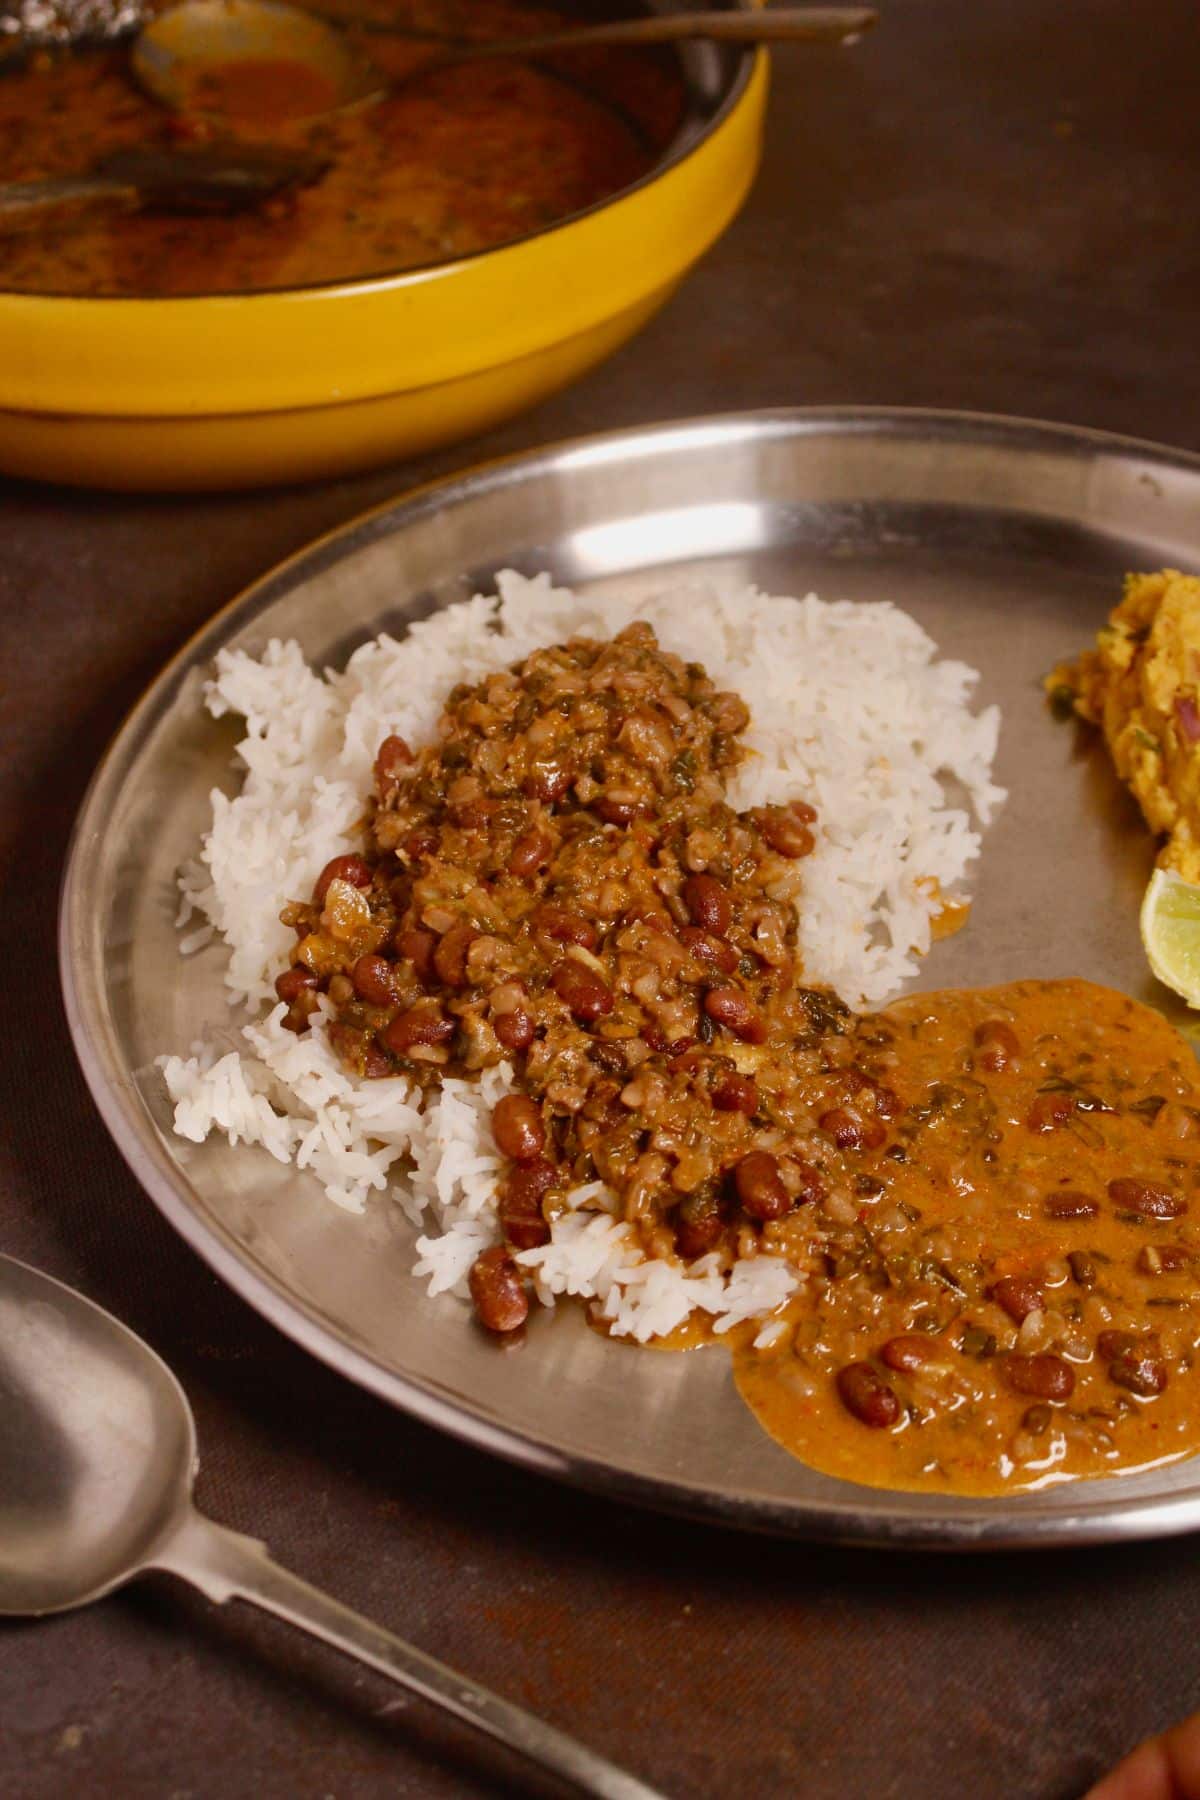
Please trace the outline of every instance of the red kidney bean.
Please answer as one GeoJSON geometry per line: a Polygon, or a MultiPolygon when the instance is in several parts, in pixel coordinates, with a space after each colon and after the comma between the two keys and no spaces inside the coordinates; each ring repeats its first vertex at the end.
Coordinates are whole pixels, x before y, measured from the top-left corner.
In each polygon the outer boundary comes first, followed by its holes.
{"type": "Polygon", "coordinates": [[[1130,1178],[1118,1178],[1108,1183],[1108,1196],[1119,1210],[1132,1212],[1144,1218],[1161,1219],[1173,1219],[1187,1212],[1189,1203],[1183,1197],[1142,1181],[1130,1178]]]}
{"type": "Polygon", "coordinates": [[[876,1115],[881,1119],[890,1120],[905,1110],[904,1104],[893,1090],[884,1086],[876,1086],[873,1091],[876,1115]]]}
{"type": "Polygon", "coordinates": [[[572,785],[574,777],[570,770],[557,764],[536,765],[525,778],[524,789],[526,794],[551,806],[564,796],[572,785]]]}
{"type": "Polygon", "coordinates": [[[565,960],[555,965],[551,975],[551,983],[556,993],[577,1020],[588,1023],[612,1012],[613,997],[610,989],[593,971],[577,961],[565,960]]]}
{"type": "Polygon", "coordinates": [[[996,1074],[1005,1071],[1019,1059],[1021,1052],[1020,1042],[1011,1027],[1003,1020],[990,1020],[982,1023],[975,1029],[974,1042],[979,1053],[977,1059],[982,1068],[996,1074]]]}
{"type": "Polygon", "coordinates": [[[393,965],[384,958],[376,954],[367,954],[358,959],[352,970],[352,979],[355,992],[360,999],[372,1005],[383,1006],[394,1004],[395,996],[393,989],[393,965]]]}
{"type": "Polygon", "coordinates": [[[392,734],[383,740],[376,757],[374,767],[375,784],[381,795],[394,784],[414,761],[413,753],[405,740],[401,736],[392,734]]]}
{"type": "Polygon", "coordinates": [[[752,1151],[741,1158],[734,1168],[734,1183],[740,1204],[749,1217],[759,1221],[777,1220],[791,1210],[792,1200],[781,1178],[778,1160],[768,1151],[752,1151]]]}
{"type": "Polygon", "coordinates": [[[393,932],[392,945],[398,956],[411,962],[415,972],[422,981],[427,981],[434,973],[433,957],[437,942],[435,934],[428,930],[417,927],[402,927],[393,932]]]}
{"type": "Polygon", "coordinates": [[[618,827],[627,827],[644,809],[639,803],[618,801],[602,794],[592,802],[593,809],[604,822],[618,827]]]}
{"type": "Polygon", "coordinates": [[[698,873],[689,876],[683,884],[682,897],[693,925],[722,938],[726,935],[732,920],[732,908],[728,891],[720,882],[710,875],[698,873]]]}
{"type": "Polygon", "coordinates": [[[540,1157],[545,1141],[545,1131],[540,1111],[535,1102],[527,1095],[514,1094],[503,1097],[494,1107],[492,1115],[492,1132],[497,1146],[502,1154],[521,1164],[531,1163],[540,1157]]]}
{"type": "Polygon", "coordinates": [[[938,1353],[938,1345],[934,1339],[924,1333],[905,1333],[888,1340],[881,1349],[880,1356],[885,1365],[896,1372],[911,1373],[921,1368],[938,1353]]]}
{"type": "Polygon", "coordinates": [[[444,1016],[438,1008],[430,1006],[428,1002],[419,1003],[395,1016],[380,1034],[384,1047],[398,1055],[404,1055],[415,1046],[432,1046],[447,1043],[454,1037],[457,1028],[455,1021],[444,1016]]]}
{"type": "Polygon", "coordinates": [[[722,1235],[724,1224],[719,1210],[714,1206],[706,1210],[698,1210],[691,1216],[685,1216],[681,1210],[675,1229],[675,1245],[678,1255],[685,1261],[693,1261],[715,1247],[722,1235]]]}
{"type": "Polygon", "coordinates": [[[863,1424],[874,1429],[884,1429],[894,1424],[900,1414],[900,1405],[894,1392],[882,1379],[870,1363],[863,1361],[844,1366],[838,1373],[836,1380],[837,1391],[843,1404],[850,1413],[863,1424]]]}
{"type": "Polygon", "coordinates": [[[533,825],[515,840],[509,855],[507,870],[510,875],[523,879],[535,873],[537,869],[549,859],[553,848],[549,835],[533,825]]]}
{"type": "Polygon", "coordinates": [[[1097,1353],[1101,1360],[1108,1362],[1118,1357],[1132,1357],[1141,1354],[1156,1355],[1161,1347],[1157,1333],[1136,1334],[1128,1330],[1114,1329],[1105,1329],[1098,1334],[1096,1342],[1097,1353]]]}
{"type": "Polygon", "coordinates": [[[811,1164],[801,1159],[789,1158],[790,1186],[793,1191],[794,1204],[815,1204],[825,1198],[827,1190],[818,1170],[811,1164]]]}
{"type": "Polygon", "coordinates": [[[438,941],[432,957],[434,970],[442,982],[448,987],[461,987],[467,985],[467,957],[471,944],[480,935],[475,928],[465,923],[453,925],[438,941]]]}
{"type": "Polygon", "coordinates": [[[431,826],[416,826],[404,839],[404,850],[409,857],[415,860],[432,854],[439,847],[439,833],[431,826]]]}
{"type": "Polygon", "coordinates": [[[500,1224],[508,1240],[518,1249],[535,1248],[549,1241],[551,1233],[541,1209],[543,1197],[563,1179],[556,1165],[543,1157],[513,1169],[501,1190],[499,1206],[500,1224]]]}
{"type": "Polygon", "coordinates": [[[1091,1197],[1079,1191],[1066,1189],[1045,1196],[1042,1210],[1047,1217],[1058,1220],[1092,1219],[1100,1213],[1099,1203],[1091,1197]]]}
{"type": "Polygon", "coordinates": [[[317,976],[301,965],[294,965],[277,976],[274,986],[278,998],[290,1004],[297,1000],[302,992],[316,990],[319,984],[317,976]]]}
{"type": "Polygon", "coordinates": [[[1035,1096],[1026,1119],[1026,1128],[1034,1133],[1041,1134],[1060,1128],[1075,1112],[1075,1100],[1066,1093],[1055,1091],[1035,1096]]]}
{"type": "Polygon", "coordinates": [[[1031,1313],[1043,1309],[1045,1303],[1042,1290],[1037,1281],[1030,1277],[1005,1277],[994,1283],[988,1291],[988,1297],[995,1301],[1018,1325],[1031,1313]]]}
{"type": "Polygon", "coordinates": [[[723,973],[730,974],[736,970],[739,960],[738,951],[729,943],[694,925],[688,925],[679,930],[679,939],[691,956],[718,969],[723,973]]]}
{"type": "Polygon", "coordinates": [[[788,808],[771,807],[763,809],[759,817],[759,828],[764,839],[771,849],[785,858],[798,859],[811,853],[815,846],[815,836],[808,826],[816,817],[816,811],[801,801],[788,808]],[[807,819],[798,811],[802,806],[807,819]]]}
{"type": "Polygon", "coordinates": [[[709,1017],[743,1041],[762,1044],[767,1038],[767,1028],[756,1005],[741,989],[734,987],[717,987],[707,990],[704,999],[704,1010],[709,1017]]]}
{"type": "Polygon", "coordinates": [[[1166,1364],[1158,1358],[1139,1351],[1114,1357],[1108,1364],[1108,1378],[1114,1384],[1143,1398],[1155,1397],[1166,1389],[1169,1379],[1166,1364]]]}
{"type": "Polygon", "coordinates": [[[741,1113],[749,1117],[756,1111],[758,1103],[758,1092],[756,1083],[753,1078],[734,1071],[727,1071],[719,1077],[712,1091],[712,1104],[717,1110],[741,1113]]]}
{"type": "Polygon", "coordinates": [[[532,1043],[535,1033],[534,1020],[529,1011],[522,1007],[517,1007],[509,1011],[495,1016],[492,1022],[492,1028],[498,1040],[505,1048],[515,1052],[525,1050],[532,1043]]]}
{"type": "Polygon", "coordinates": [[[1015,1392],[1041,1400],[1061,1402],[1069,1398],[1075,1388],[1075,1374],[1069,1364],[1062,1358],[1050,1352],[1032,1355],[1010,1354],[1004,1360],[1003,1372],[1008,1384],[1015,1392]]]}
{"type": "Polygon", "coordinates": [[[573,943],[591,951],[595,950],[599,941],[599,934],[593,924],[579,913],[567,907],[551,902],[546,902],[537,907],[532,916],[532,923],[537,932],[557,942],[573,943]]]}
{"type": "Polygon", "coordinates": [[[1164,1244],[1143,1246],[1136,1261],[1136,1267],[1140,1273],[1152,1275],[1180,1272],[1189,1269],[1196,1260],[1196,1253],[1181,1245],[1164,1244]]]}
{"type": "Polygon", "coordinates": [[[355,854],[346,854],[331,859],[320,872],[314,885],[313,896],[314,904],[323,905],[330,885],[336,878],[360,889],[369,888],[372,882],[372,870],[362,857],[355,854]]]}
{"type": "Polygon", "coordinates": [[[480,1322],[488,1329],[497,1333],[505,1333],[515,1330],[525,1322],[529,1309],[529,1300],[516,1265],[504,1246],[495,1246],[481,1253],[471,1268],[468,1280],[471,1296],[480,1322]]]}
{"type": "Polygon", "coordinates": [[[838,1147],[844,1149],[875,1149],[881,1146],[886,1139],[886,1127],[878,1121],[862,1122],[842,1108],[833,1108],[821,1115],[818,1121],[819,1127],[830,1135],[838,1147]]]}

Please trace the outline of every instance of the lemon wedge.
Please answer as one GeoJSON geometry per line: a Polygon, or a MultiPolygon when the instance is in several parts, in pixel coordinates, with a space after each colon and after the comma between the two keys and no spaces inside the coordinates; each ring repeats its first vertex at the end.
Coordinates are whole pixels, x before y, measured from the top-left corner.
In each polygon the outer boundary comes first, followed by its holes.
{"type": "Polygon", "coordinates": [[[1184,998],[1192,1007],[1200,1008],[1200,885],[1189,882],[1169,870],[1156,869],[1147,887],[1140,914],[1140,928],[1143,945],[1153,974],[1165,985],[1184,998]]]}

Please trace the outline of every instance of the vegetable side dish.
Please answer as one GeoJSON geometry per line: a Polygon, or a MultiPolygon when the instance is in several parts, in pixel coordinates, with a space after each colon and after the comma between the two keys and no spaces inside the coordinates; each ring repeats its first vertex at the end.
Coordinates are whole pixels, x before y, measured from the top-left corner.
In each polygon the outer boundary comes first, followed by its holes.
{"type": "Polygon", "coordinates": [[[990,1493],[1167,1460],[1200,1448],[1200,1240],[1191,1214],[1200,1174],[1200,1093],[1189,1048],[1155,1013],[1088,983],[1046,982],[919,998],[855,1018],[831,991],[806,985],[797,960],[797,913],[818,816],[804,801],[734,812],[725,797],[751,711],[696,664],[665,653],[641,622],[606,642],[575,638],[450,693],[434,744],[416,753],[396,734],[380,745],[363,853],[337,856],[284,916],[297,948],[276,989],[296,1034],[330,1003],[329,1035],[348,1071],[370,1082],[403,1075],[423,1088],[511,1063],[518,1086],[495,1103],[490,1126],[500,1155],[499,1242],[480,1251],[469,1280],[479,1320],[497,1334],[519,1330],[530,1310],[524,1255],[545,1245],[573,1187],[603,1182],[649,1258],[702,1268],[783,1259],[804,1278],[785,1314],[741,1334],[739,1388],[770,1432],[818,1468],[879,1485],[990,1493]]]}
{"type": "MultiPolygon", "coordinates": [[[[477,253],[537,231],[612,195],[647,172],[666,148],[682,116],[683,86],[672,59],[653,52],[573,52],[559,65],[504,61],[430,70],[373,105],[306,121],[296,115],[326,99],[310,92],[314,73],[297,64],[259,65],[224,84],[221,98],[233,117],[219,128],[202,113],[170,114],[133,85],[124,47],[40,56],[0,75],[0,181],[80,174],[119,149],[212,142],[222,128],[249,145],[272,144],[311,152],[330,165],[322,178],[245,213],[196,217],[159,212],[79,212],[0,232],[0,289],[79,295],[164,296],[291,287],[391,273],[477,253]]],[[[417,3],[388,15],[395,28],[493,38],[569,23],[562,13],[490,0],[430,10],[417,3]]],[[[368,41],[371,60],[393,79],[411,72],[431,54],[429,43],[374,32],[368,41]]]]}

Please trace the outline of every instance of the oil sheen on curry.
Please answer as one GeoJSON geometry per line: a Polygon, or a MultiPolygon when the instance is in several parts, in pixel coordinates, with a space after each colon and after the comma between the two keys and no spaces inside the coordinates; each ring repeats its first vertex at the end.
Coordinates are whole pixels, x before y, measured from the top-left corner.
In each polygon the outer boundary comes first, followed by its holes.
{"type": "MultiPolygon", "coordinates": [[[[133,84],[125,46],[42,56],[0,74],[0,181],[78,175],[130,146],[173,147],[228,138],[307,151],[329,166],[316,183],[276,196],[250,211],[220,216],[86,210],[0,231],[0,289],[88,296],[165,296],[275,289],[382,275],[479,253],[535,232],[609,197],[647,172],[670,142],[682,116],[683,86],[672,58],[655,51],[575,51],[557,62],[497,61],[437,69],[405,81],[431,54],[428,40],[372,32],[366,43],[372,62],[397,85],[377,104],[311,118],[330,98],[316,89],[316,72],[297,63],[230,64],[226,80],[211,71],[192,108],[171,114],[133,84]],[[221,119],[213,122],[215,84],[221,119]]],[[[394,31],[483,38],[517,35],[570,22],[561,12],[497,0],[435,6],[409,0],[386,13],[394,31]]]]}
{"type": "Polygon", "coordinates": [[[814,1468],[871,1485],[984,1495],[1146,1466],[1200,1450],[1200,1098],[1191,1050],[1158,1015],[1109,990],[1070,980],[910,997],[876,1014],[853,1016],[833,993],[806,985],[796,955],[796,915],[819,820],[806,802],[736,813],[725,798],[750,712],[741,696],[718,690],[701,666],[664,653],[643,623],[606,642],[575,639],[449,695],[436,743],[417,753],[395,736],[381,744],[361,854],[338,857],[284,917],[297,933],[293,963],[276,984],[293,1029],[304,1031],[322,991],[337,1011],[331,1036],[348,1067],[366,1079],[404,1072],[424,1086],[508,1060],[519,1085],[493,1112],[494,1140],[507,1162],[498,1202],[503,1241],[479,1255],[470,1284],[480,1324],[497,1334],[520,1330],[532,1304],[517,1254],[546,1242],[568,1188],[603,1181],[651,1255],[681,1261],[783,1256],[806,1280],[783,1314],[745,1330],[734,1351],[738,1389],[770,1435],[814,1468]]]}

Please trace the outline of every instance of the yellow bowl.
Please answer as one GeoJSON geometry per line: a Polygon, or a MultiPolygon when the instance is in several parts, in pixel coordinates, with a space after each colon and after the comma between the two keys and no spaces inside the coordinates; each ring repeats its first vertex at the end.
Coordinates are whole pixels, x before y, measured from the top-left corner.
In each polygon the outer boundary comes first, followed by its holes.
{"type": "Polygon", "coordinates": [[[768,74],[767,56],[762,50],[741,60],[721,106],[693,144],[613,200],[530,238],[479,256],[387,278],[282,292],[161,299],[93,299],[0,293],[0,468],[12,474],[79,484],[132,489],[221,489],[290,481],[357,469],[466,437],[528,407],[582,374],[638,330],[736,215],[758,167],[768,74]]]}

